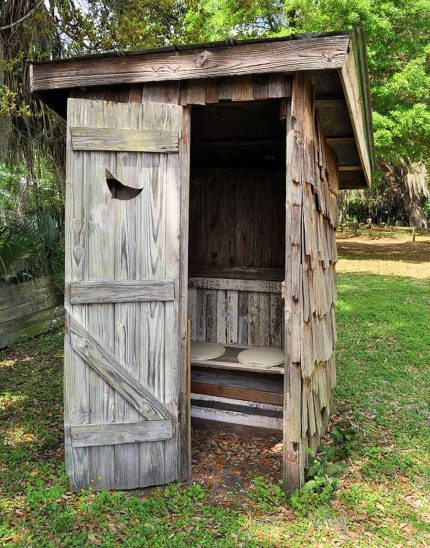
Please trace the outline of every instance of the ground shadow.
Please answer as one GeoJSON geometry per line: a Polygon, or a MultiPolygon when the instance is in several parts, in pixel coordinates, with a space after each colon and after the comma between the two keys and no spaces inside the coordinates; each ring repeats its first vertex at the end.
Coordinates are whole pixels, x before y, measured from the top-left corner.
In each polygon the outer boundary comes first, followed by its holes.
{"type": "Polygon", "coordinates": [[[430,241],[423,241],[417,242],[386,239],[376,240],[368,240],[356,238],[341,238],[337,240],[338,255],[342,259],[365,260],[375,260],[400,261],[416,263],[425,263],[430,261],[430,241]]]}

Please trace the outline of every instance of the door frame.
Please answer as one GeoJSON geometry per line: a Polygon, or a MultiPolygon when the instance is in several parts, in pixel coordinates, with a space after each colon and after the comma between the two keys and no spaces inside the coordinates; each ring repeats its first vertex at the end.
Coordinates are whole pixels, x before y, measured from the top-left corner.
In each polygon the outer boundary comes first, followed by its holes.
{"type": "Polygon", "coordinates": [[[180,222],[180,246],[179,285],[178,289],[179,299],[179,346],[178,350],[181,367],[179,374],[180,383],[179,392],[178,442],[179,458],[179,477],[186,482],[191,476],[191,374],[188,349],[188,281],[189,224],[190,160],[191,122],[191,105],[183,106],[182,130],[179,149],[181,186],[180,209],[181,213],[180,222]]]}

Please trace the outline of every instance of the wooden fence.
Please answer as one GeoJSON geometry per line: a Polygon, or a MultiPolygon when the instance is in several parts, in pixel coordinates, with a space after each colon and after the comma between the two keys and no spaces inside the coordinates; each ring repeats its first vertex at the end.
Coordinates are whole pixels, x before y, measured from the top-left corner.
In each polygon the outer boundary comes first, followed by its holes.
{"type": "Polygon", "coordinates": [[[47,276],[40,279],[19,284],[13,285],[0,286],[0,348],[7,347],[22,337],[31,337],[43,333],[53,326],[62,324],[64,316],[62,283],[57,283],[47,276]]]}

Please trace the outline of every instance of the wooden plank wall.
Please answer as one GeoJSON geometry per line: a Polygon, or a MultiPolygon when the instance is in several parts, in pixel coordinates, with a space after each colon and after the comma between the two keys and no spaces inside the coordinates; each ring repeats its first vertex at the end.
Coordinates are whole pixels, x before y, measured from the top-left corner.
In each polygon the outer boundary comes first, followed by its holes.
{"type": "Polygon", "coordinates": [[[275,435],[279,437],[282,432],[283,396],[283,373],[251,372],[236,370],[220,370],[215,368],[206,368],[195,364],[192,369],[191,390],[191,415],[195,426],[202,425],[210,429],[219,429],[246,432],[252,434],[275,435]]]}
{"type": "Polygon", "coordinates": [[[45,277],[40,279],[19,284],[0,287],[0,348],[7,347],[22,337],[31,337],[45,332],[55,325],[60,325],[64,320],[63,296],[61,286],[49,277],[45,277]]]}
{"type": "Polygon", "coordinates": [[[335,235],[337,213],[336,208],[336,196],[338,192],[338,170],[335,155],[328,146],[315,112],[314,100],[309,78],[304,74],[294,74],[293,81],[290,124],[287,128],[287,216],[285,330],[286,354],[284,416],[284,475],[287,490],[291,492],[304,482],[304,469],[315,452],[326,429],[332,400],[332,389],[336,382],[334,353],[336,338],[334,303],[336,296],[335,266],[337,259],[335,235]]]}
{"type": "Polygon", "coordinates": [[[231,168],[233,169],[195,169],[191,171],[190,192],[190,234],[189,257],[190,265],[206,265],[284,269],[285,241],[285,173],[267,171],[231,168]]]}
{"type": "Polygon", "coordinates": [[[283,302],[281,296],[281,282],[267,282],[259,280],[235,280],[208,278],[190,278],[189,285],[188,312],[192,327],[192,340],[233,344],[282,348],[284,339],[283,310],[283,302]]]}
{"type": "Polygon", "coordinates": [[[92,88],[76,88],[71,91],[70,97],[94,99],[122,102],[164,102],[185,105],[202,105],[216,103],[220,101],[246,101],[272,99],[287,97],[291,96],[291,76],[284,74],[269,74],[238,76],[200,80],[153,82],[141,84],[132,84],[117,86],[99,86],[92,88]]]}

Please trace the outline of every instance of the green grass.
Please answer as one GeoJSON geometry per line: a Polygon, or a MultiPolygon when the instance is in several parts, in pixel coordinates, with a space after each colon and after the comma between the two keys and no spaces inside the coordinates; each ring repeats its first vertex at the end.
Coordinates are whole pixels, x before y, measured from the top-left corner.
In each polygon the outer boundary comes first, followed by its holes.
{"type": "Polygon", "coordinates": [[[3,353],[0,362],[0,545],[23,546],[81,546],[96,544],[107,547],[122,543],[128,546],[202,546],[304,546],[338,544],[344,546],[427,546],[430,542],[429,473],[430,469],[429,408],[430,292],[428,281],[363,273],[344,273],[339,275],[337,314],[338,330],[336,409],[332,419],[330,435],[309,474],[309,483],[288,502],[278,487],[258,478],[245,498],[226,493],[218,504],[201,485],[172,485],[145,493],[69,492],[63,469],[61,418],[62,334],[54,332],[17,346],[3,353]]]}

